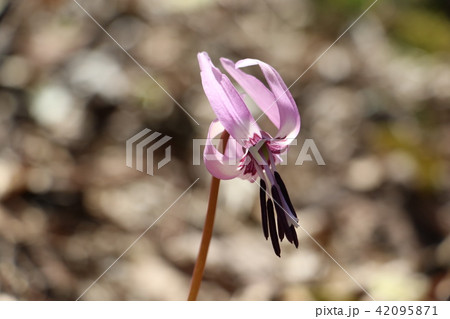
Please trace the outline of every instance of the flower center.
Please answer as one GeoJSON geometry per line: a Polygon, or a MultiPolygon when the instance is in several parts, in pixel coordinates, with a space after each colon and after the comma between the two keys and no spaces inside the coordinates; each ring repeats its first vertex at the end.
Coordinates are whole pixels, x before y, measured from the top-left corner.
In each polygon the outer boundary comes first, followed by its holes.
{"type": "Polygon", "coordinates": [[[249,148],[249,154],[253,160],[255,160],[257,165],[262,166],[268,165],[270,162],[270,151],[268,147],[268,140],[264,139],[261,139],[253,146],[249,148]]]}

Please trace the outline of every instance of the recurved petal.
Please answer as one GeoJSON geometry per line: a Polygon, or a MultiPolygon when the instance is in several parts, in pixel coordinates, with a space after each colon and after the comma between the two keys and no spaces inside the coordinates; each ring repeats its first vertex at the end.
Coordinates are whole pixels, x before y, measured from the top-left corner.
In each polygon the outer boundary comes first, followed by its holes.
{"type": "Polygon", "coordinates": [[[251,75],[246,73],[235,66],[234,62],[230,60],[225,58],[221,58],[220,60],[223,66],[227,72],[231,75],[253,100],[258,106],[268,117],[275,126],[279,129],[280,127],[280,118],[278,108],[275,104],[276,100],[274,96],[270,90],[259,80],[255,77],[251,75]]]}
{"type": "Polygon", "coordinates": [[[250,146],[248,139],[260,134],[260,129],[241,97],[226,75],[222,74],[219,69],[214,66],[206,52],[200,52],[198,57],[201,73],[202,84],[206,95],[216,115],[219,120],[230,134],[234,138],[242,145],[246,147],[250,146]]]}
{"type": "Polygon", "coordinates": [[[209,129],[205,147],[203,157],[206,168],[214,177],[225,180],[232,179],[239,176],[241,173],[238,166],[241,152],[240,147],[236,147],[237,143],[230,135],[227,145],[225,154],[222,154],[216,147],[213,142],[213,139],[218,138],[220,134],[224,131],[224,126],[216,119],[211,124],[209,129]]]}
{"type": "MultiPolygon", "coordinates": [[[[279,130],[276,136],[277,139],[285,139],[285,143],[288,144],[296,137],[300,129],[300,117],[297,106],[287,87],[279,74],[275,69],[268,64],[259,60],[253,59],[245,59],[237,62],[235,66],[237,68],[241,68],[254,65],[259,65],[263,73],[273,95],[276,101],[270,108],[277,108],[279,115],[279,130]]],[[[271,113],[271,110],[267,110],[266,113],[271,113]]]]}

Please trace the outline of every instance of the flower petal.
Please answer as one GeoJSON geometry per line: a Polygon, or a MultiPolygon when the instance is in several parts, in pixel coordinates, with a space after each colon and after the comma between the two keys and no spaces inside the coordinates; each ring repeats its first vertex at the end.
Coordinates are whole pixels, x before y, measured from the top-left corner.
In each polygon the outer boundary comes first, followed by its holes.
{"type": "Polygon", "coordinates": [[[205,93],[218,119],[229,133],[233,137],[242,145],[248,147],[250,146],[248,139],[260,134],[260,129],[241,97],[226,75],[222,74],[219,69],[214,66],[206,52],[200,52],[198,57],[201,73],[202,82],[205,93]]]}
{"type": "MultiPolygon", "coordinates": [[[[279,130],[275,138],[280,139],[285,139],[287,144],[296,137],[300,129],[300,117],[297,106],[293,98],[278,72],[268,64],[259,60],[253,59],[245,59],[237,62],[235,67],[240,68],[255,65],[259,65],[262,71],[276,101],[270,108],[278,107],[279,117],[279,130]]],[[[272,110],[268,109],[265,113],[270,114],[272,110]]]]}
{"type": "Polygon", "coordinates": [[[280,130],[280,119],[279,112],[277,107],[273,107],[276,100],[272,92],[259,80],[255,77],[242,71],[235,66],[234,62],[230,60],[225,58],[220,59],[222,65],[225,69],[239,84],[254,101],[260,108],[268,117],[275,126],[280,130]]]}
{"type": "Polygon", "coordinates": [[[224,127],[217,118],[211,123],[208,134],[203,156],[206,168],[215,177],[223,180],[232,179],[239,176],[242,173],[239,169],[239,160],[242,155],[242,147],[230,136],[226,147],[225,154],[220,153],[211,141],[224,131],[224,127]]]}

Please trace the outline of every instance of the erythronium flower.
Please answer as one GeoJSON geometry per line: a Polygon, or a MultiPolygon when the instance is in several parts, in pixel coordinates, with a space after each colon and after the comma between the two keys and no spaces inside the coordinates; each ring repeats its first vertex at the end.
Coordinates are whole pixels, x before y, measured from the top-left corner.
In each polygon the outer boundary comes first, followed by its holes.
{"type": "Polygon", "coordinates": [[[238,177],[254,182],[260,177],[260,200],[263,231],[266,239],[270,237],[276,255],[281,256],[280,242],[286,237],[288,241],[298,247],[298,241],[295,229],[298,225],[298,219],[284,183],[276,170],[276,166],[281,160],[280,154],[286,151],[290,143],[297,135],[300,129],[300,116],[295,102],[277,71],[269,65],[256,59],[248,59],[240,60],[235,64],[230,60],[221,57],[221,64],[225,69],[255,102],[268,117],[278,130],[277,134],[273,137],[268,133],[260,129],[240,95],[227,76],[214,66],[206,52],[200,52],[198,56],[203,87],[206,95],[217,117],[210,125],[204,153],[204,162],[209,172],[218,179],[232,179],[238,177]],[[230,138],[223,154],[213,145],[213,139],[224,130],[228,131],[230,138]],[[257,65],[261,68],[269,87],[253,76],[243,72],[241,68],[257,65]]]}

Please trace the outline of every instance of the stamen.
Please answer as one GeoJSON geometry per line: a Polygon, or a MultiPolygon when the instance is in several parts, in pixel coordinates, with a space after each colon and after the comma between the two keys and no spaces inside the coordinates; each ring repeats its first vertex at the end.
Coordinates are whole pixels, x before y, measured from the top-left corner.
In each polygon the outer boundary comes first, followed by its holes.
{"type": "Polygon", "coordinates": [[[269,198],[267,202],[268,214],[268,219],[270,234],[271,240],[275,254],[280,257],[281,257],[281,251],[277,236],[276,223],[275,225],[274,211],[272,202],[270,198],[269,198]]]}
{"type": "Polygon", "coordinates": [[[264,180],[260,178],[260,197],[261,215],[263,231],[264,235],[266,239],[267,240],[269,236],[267,220],[267,215],[266,196],[266,184],[264,180]]]}
{"type": "MultiPolygon", "coordinates": [[[[277,213],[277,219],[278,233],[280,241],[282,242],[284,238],[285,229],[284,229],[281,215],[277,213]]],[[[277,205],[276,203],[275,205],[277,205]]]]}
{"type": "Polygon", "coordinates": [[[296,235],[295,230],[294,228],[294,233],[292,233],[291,227],[295,227],[292,225],[291,226],[287,226],[286,233],[286,237],[288,241],[292,244],[293,244],[296,238],[296,235]]]}
{"type": "Polygon", "coordinates": [[[284,234],[286,234],[286,239],[287,237],[288,241],[292,243],[292,239],[289,232],[288,233],[289,227],[289,226],[286,219],[286,215],[282,206],[281,199],[278,191],[276,187],[276,185],[273,185],[271,189],[273,200],[274,198],[274,203],[277,214],[278,228],[280,240],[284,239],[284,234]]]}
{"type": "Polygon", "coordinates": [[[280,223],[281,225],[282,230],[283,229],[287,239],[290,243],[293,243],[298,249],[298,240],[294,225],[289,225],[287,224],[286,215],[284,211],[283,207],[280,206],[280,197],[277,189],[275,185],[273,186],[272,187],[272,195],[274,199],[275,203],[275,207],[277,211],[277,214],[279,226],[279,233],[280,231],[280,223]]]}
{"type": "Polygon", "coordinates": [[[298,238],[296,232],[295,228],[292,224],[289,228],[289,230],[291,233],[294,243],[295,247],[298,248],[299,244],[298,238]]]}
{"type": "Polygon", "coordinates": [[[297,218],[297,215],[294,209],[293,205],[291,201],[285,185],[281,177],[277,171],[275,171],[275,178],[280,188],[281,192],[293,215],[297,218]]]}

